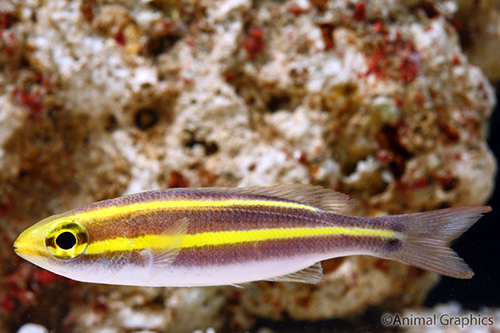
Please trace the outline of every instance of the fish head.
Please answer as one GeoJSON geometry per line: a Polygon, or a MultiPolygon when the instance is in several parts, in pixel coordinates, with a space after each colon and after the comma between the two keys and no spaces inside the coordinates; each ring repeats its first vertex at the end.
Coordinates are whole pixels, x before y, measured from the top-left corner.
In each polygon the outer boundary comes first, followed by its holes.
{"type": "Polygon", "coordinates": [[[85,252],[89,243],[89,239],[86,227],[82,222],[69,216],[59,215],[55,215],[42,220],[21,233],[14,243],[14,249],[17,255],[28,261],[38,266],[58,274],[66,276],[70,275],[80,258],[85,252]]]}

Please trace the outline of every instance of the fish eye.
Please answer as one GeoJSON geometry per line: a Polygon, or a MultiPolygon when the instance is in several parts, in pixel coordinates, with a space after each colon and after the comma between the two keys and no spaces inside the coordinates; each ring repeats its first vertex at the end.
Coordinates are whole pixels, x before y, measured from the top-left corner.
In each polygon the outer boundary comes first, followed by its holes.
{"type": "Polygon", "coordinates": [[[74,259],[80,255],[86,250],[88,243],[88,236],[86,230],[82,224],[74,220],[62,220],[56,222],[48,232],[46,239],[46,245],[49,252],[55,257],[59,259],[66,260],[74,259]]]}
{"type": "Polygon", "coordinates": [[[56,243],[61,249],[68,250],[72,248],[77,244],[77,240],[75,235],[72,232],[66,231],[58,235],[55,241],[56,243]]]}

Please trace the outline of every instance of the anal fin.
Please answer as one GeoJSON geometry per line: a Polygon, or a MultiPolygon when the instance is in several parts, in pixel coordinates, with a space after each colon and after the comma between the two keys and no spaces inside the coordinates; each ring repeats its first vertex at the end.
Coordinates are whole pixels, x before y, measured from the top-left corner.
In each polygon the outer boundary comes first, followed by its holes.
{"type": "Polygon", "coordinates": [[[323,278],[323,271],[320,261],[310,266],[303,269],[286,275],[276,277],[269,279],[265,279],[269,281],[284,282],[295,282],[315,284],[319,283],[323,278]]]}

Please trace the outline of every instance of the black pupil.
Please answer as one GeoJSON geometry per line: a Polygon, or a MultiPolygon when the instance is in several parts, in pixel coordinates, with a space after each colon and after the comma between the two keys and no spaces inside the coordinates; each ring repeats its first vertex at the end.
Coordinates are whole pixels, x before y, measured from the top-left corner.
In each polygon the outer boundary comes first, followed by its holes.
{"type": "Polygon", "coordinates": [[[56,239],[56,244],[61,248],[65,250],[68,250],[72,248],[76,245],[77,240],[75,236],[75,235],[70,232],[62,232],[56,239]]]}

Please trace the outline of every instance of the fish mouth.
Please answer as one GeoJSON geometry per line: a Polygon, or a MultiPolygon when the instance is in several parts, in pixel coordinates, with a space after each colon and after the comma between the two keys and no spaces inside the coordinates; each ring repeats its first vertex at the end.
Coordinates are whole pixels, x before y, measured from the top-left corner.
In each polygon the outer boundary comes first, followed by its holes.
{"type": "Polygon", "coordinates": [[[15,253],[21,257],[26,257],[29,253],[29,252],[26,248],[22,247],[15,243],[14,244],[14,249],[15,253]]]}
{"type": "Polygon", "coordinates": [[[33,247],[36,246],[36,242],[34,242],[36,234],[33,233],[33,227],[31,227],[22,232],[17,238],[14,242],[13,246],[14,248],[15,253],[24,258],[29,255],[34,253],[33,252],[33,247]]]}
{"type": "Polygon", "coordinates": [[[23,244],[25,237],[23,237],[24,233],[22,233],[16,240],[13,245],[15,253],[19,256],[26,259],[28,257],[33,254],[33,252],[30,248],[25,246],[27,244],[23,244]]]}
{"type": "Polygon", "coordinates": [[[15,246],[14,248],[14,252],[20,257],[23,259],[33,263],[35,263],[40,254],[35,251],[32,250],[32,249],[20,246],[15,246]]]}

